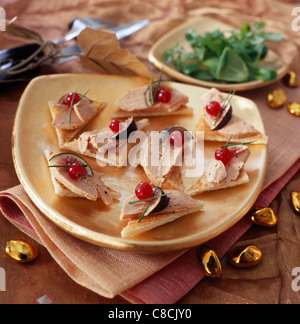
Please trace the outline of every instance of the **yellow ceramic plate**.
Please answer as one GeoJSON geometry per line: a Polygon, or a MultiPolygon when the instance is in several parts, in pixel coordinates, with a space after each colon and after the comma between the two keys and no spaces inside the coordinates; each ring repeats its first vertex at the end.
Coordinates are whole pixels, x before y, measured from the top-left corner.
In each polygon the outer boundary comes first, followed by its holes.
{"type": "MultiPolygon", "coordinates": [[[[21,99],[15,120],[13,150],[15,167],[21,183],[29,196],[36,205],[50,220],[70,234],[93,244],[128,251],[157,253],[186,248],[200,244],[216,236],[226,230],[243,217],[255,201],[261,189],[265,175],[267,154],[266,145],[251,145],[251,156],[245,166],[251,180],[248,184],[225,190],[201,194],[196,198],[205,201],[205,211],[186,216],[172,223],[163,226],[131,239],[124,239],[119,235],[124,224],[119,219],[123,199],[134,192],[137,183],[148,180],[141,167],[127,167],[123,168],[109,167],[102,168],[92,159],[86,158],[94,170],[102,172],[104,181],[110,186],[122,194],[121,201],[114,204],[110,207],[105,206],[101,200],[94,202],[83,199],[62,198],[55,195],[43,150],[50,147],[58,151],[58,143],[54,129],[51,125],[51,119],[48,105],[48,101],[55,101],[64,94],[76,90],[81,94],[90,89],[88,97],[107,101],[108,105],[95,119],[86,126],[85,130],[100,129],[110,124],[112,115],[116,108],[113,103],[128,90],[150,82],[137,77],[104,76],[100,75],[55,75],[38,77],[31,82],[25,91],[21,99]]],[[[147,130],[162,130],[172,125],[181,125],[190,130],[195,129],[199,114],[200,97],[207,89],[178,83],[171,83],[174,87],[182,91],[189,96],[190,101],[189,105],[195,109],[194,116],[186,117],[155,118],[151,119],[151,127],[147,130]]],[[[234,112],[238,115],[246,119],[258,129],[264,133],[264,127],[256,105],[250,100],[236,96],[233,98],[234,112]]],[[[207,157],[213,157],[214,152],[218,145],[217,143],[205,143],[205,153],[207,157]]]]}
{"type": "Polygon", "coordinates": [[[171,63],[167,65],[163,62],[163,51],[174,46],[179,39],[181,44],[187,51],[191,51],[189,44],[185,39],[185,33],[191,29],[195,29],[200,34],[213,31],[217,29],[222,30],[231,30],[232,27],[209,17],[199,17],[181,25],[167,33],[154,44],[150,50],[148,57],[151,62],[158,68],[161,69],[164,65],[164,72],[174,78],[183,82],[202,86],[211,88],[214,87],[226,91],[236,90],[240,91],[253,89],[268,85],[275,82],[283,77],[288,72],[288,67],[271,49],[265,59],[261,62],[261,66],[275,69],[277,71],[278,77],[274,80],[266,82],[261,80],[242,83],[235,83],[213,82],[196,79],[181,73],[182,72],[177,71],[171,63]]]}

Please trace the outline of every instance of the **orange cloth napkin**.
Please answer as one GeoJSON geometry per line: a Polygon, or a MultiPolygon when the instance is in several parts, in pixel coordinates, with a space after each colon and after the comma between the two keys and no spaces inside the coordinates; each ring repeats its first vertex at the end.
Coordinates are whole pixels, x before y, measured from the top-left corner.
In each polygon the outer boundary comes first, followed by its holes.
{"type": "Polygon", "coordinates": [[[84,242],[66,233],[43,216],[30,200],[20,184],[16,187],[1,193],[1,210],[3,214],[21,230],[47,248],[49,252],[60,266],[66,271],[68,275],[78,283],[105,297],[111,298],[147,278],[173,261],[185,252],[183,251],[170,253],[166,255],[142,255],[117,251],[110,249],[98,247],[84,242]]]}

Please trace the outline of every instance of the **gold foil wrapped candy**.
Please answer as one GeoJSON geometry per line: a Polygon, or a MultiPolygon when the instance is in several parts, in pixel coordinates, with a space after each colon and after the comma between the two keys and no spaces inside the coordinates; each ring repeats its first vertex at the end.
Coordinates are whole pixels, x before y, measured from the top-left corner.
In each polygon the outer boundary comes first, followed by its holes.
{"type": "Polygon", "coordinates": [[[300,116],[300,103],[298,102],[292,102],[288,103],[287,107],[290,113],[296,116],[300,116]]]}
{"type": "Polygon", "coordinates": [[[287,101],[287,96],[284,90],[280,88],[276,88],[270,92],[269,93],[267,97],[268,102],[270,107],[276,109],[277,109],[283,106],[287,101]]]}
{"type": "Polygon", "coordinates": [[[215,251],[211,249],[205,245],[202,245],[202,246],[198,248],[197,253],[198,259],[203,268],[207,276],[213,278],[219,278],[222,274],[222,267],[219,259],[215,251]]]}
{"type": "Polygon", "coordinates": [[[293,88],[295,88],[299,86],[299,82],[297,74],[293,71],[290,70],[283,78],[282,81],[286,86],[293,88]]]}
{"type": "Polygon", "coordinates": [[[242,246],[233,248],[230,252],[228,256],[230,263],[236,267],[242,268],[251,267],[261,262],[262,258],[262,253],[260,249],[256,246],[254,245],[250,245],[248,246],[242,246]]]}
{"type": "Polygon", "coordinates": [[[274,227],[277,225],[278,221],[278,219],[274,212],[271,208],[262,208],[260,209],[253,209],[249,211],[248,215],[253,223],[261,226],[270,227],[274,227]]]}
{"type": "Polygon", "coordinates": [[[294,210],[297,214],[300,214],[300,192],[294,191],[293,190],[290,194],[290,201],[292,206],[294,210]]]}
{"type": "Polygon", "coordinates": [[[23,263],[32,261],[37,257],[38,253],[38,252],[35,246],[29,242],[22,240],[21,240],[15,239],[17,240],[12,240],[6,243],[6,247],[5,251],[7,255],[16,260],[23,263]]]}

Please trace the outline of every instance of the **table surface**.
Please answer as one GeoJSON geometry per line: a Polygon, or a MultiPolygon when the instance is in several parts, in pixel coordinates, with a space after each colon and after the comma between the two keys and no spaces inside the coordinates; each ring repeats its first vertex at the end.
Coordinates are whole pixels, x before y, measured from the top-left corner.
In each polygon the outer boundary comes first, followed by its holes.
{"type": "MultiPolygon", "coordinates": [[[[262,263],[251,269],[237,269],[230,265],[225,256],[222,260],[223,270],[223,276],[218,279],[205,278],[192,290],[178,302],[182,304],[197,303],[300,303],[300,293],[293,290],[292,282],[295,278],[292,274],[293,269],[300,266],[300,217],[294,214],[289,203],[289,193],[293,190],[300,191],[300,173],[299,171],[276,198],[271,205],[279,219],[278,227],[272,229],[253,226],[238,242],[257,244],[262,250],[264,257],[262,263]]],[[[43,295],[50,303],[93,303],[104,304],[117,303],[124,304],[129,302],[118,296],[113,299],[106,299],[76,284],[56,263],[46,249],[35,242],[39,252],[39,256],[34,262],[27,264],[18,264],[5,255],[5,243],[13,238],[17,238],[30,240],[27,236],[7,221],[4,217],[0,217],[0,268],[5,269],[7,286],[5,292],[0,292],[0,304],[17,303],[38,303],[43,295]]],[[[24,82],[16,84],[0,86],[0,167],[1,172],[0,183],[0,191],[20,184],[14,170],[11,151],[11,137],[14,118],[20,97],[28,83],[24,82]]],[[[40,73],[45,74],[71,72],[81,73],[89,71],[78,60],[53,68],[43,68],[40,73]]],[[[30,22],[30,17],[20,15],[20,21],[36,29],[40,26],[42,31],[46,30],[42,15],[35,15],[35,20],[30,22]]],[[[28,1],[22,1],[14,0],[5,7],[10,15],[18,13],[28,1]],[[19,5],[19,10],[13,8],[12,3],[19,5]]],[[[54,28],[52,39],[60,36],[62,31],[54,28]]],[[[7,46],[7,39],[0,46],[7,46]]],[[[127,43],[127,47],[131,47],[130,38],[127,43]]],[[[81,1],[75,1],[77,7],[81,1]]],[[[139,20],[142,15],[135,15],[139,20]]],[[[32,0],[31,4],[39,1],[32,0]]],[[[46,18],[49,13],[44,12],[46,18]]],[[[119,23],[123,23],[122,18],[119,23]]],[[[135,52],[134,48],[130,49],[135,52]]],[[[150,67],[149,63],[145,63],[150,67]]]]}

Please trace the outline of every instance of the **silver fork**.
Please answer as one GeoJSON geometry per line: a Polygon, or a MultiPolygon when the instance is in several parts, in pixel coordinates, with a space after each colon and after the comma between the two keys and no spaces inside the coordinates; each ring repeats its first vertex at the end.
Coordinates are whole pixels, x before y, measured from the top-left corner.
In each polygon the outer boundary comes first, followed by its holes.
{"type": "Polygon", "coordinates": [[[103,19],[87,17],[85,18],[74,18],[70,25],[71,25],[71,29],[69,31],[63,38],[56,40],[52,41],[53,43],[57,45],[62,43],[73,39],[77,37],[83,29],[84,30],[86,27],[90,27],[94,29],[109,28],[115,27],[118,25],[114,23],[114,22],[103,19]]]}

